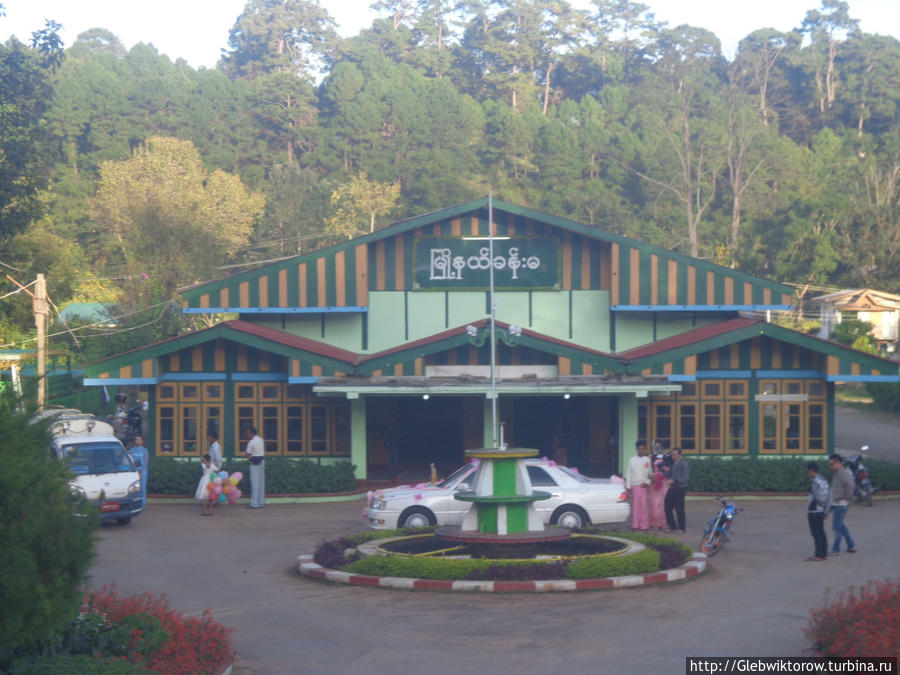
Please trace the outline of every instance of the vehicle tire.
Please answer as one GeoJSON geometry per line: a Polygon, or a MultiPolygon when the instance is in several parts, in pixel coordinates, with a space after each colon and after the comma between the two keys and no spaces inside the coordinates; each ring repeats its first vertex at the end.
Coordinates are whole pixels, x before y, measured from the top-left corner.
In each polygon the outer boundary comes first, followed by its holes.
{"type": "Polygon", "coordinates": [[[708,556],[712,556],[719,552],[724,544],[724,534],[719,530],[715,530],[705,535],[701,541],[700,548],[701,551],[708,556]]]}
{"type": "Polygon", "coordinates": [[[863,491],[863,501],[867,507],[872,507],[873,503],[872,498],[873,491],[870,489],[863,491]]]}
{"type": "Polygon", "coordinates": [[[402,512],[398,520],[398,528],[413,528],[424,527],[436,524],[436,519],[433,513],[428,509],[424,507],[410,507],[402,512]]]}
{"type": "Polygon", "coordinates": [[[573,529],[579,529],[585,527],[591,523],[585,511],[580,506],[568,504],[558,507],[553,513],[550,520],[551,524],[573,529]]]}
{"type": "Polygon", "coordinates": [[[119,517],[116,521],[118,525],[126,525],[130,524],[131,520],[131,516],[125,516],[121,517],[119,517]]]}

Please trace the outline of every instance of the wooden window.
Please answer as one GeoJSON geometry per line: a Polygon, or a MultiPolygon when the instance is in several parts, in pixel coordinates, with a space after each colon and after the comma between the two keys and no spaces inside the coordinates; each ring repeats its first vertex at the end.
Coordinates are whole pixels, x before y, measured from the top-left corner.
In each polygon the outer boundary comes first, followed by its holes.
{"type": "Polygon", "coordinates": [[[722,453],[722,404],[718,403],[703,403],[703,453],[722,453]]]}
{"type": "Polygon", "coordinates": [[[200,400],[200,393],[201,389],[199,383],[181,383],[179,387],[180,393],[180,400],[182,401],[195,402],[200,400]]]}
{"type": "Polygon", "coordinates": [[[808,447],[810,451],[816,451],[820,452],[825,450],[825,435],[826,431],[825,416],[825,405],[821,403],[810,403],[808,406],[808,447]]]}
{"type": "Polygon", "coordinates": [[[686,382],[682,384],[682,389],[678,396],[679,399],[685,399],[696,398],[698,390],[696,382],[686,382]]]}
{"type": "Polygon", "coordinates": [[[729,399],[746,399],[747,395],[747,383],[744,381],[727,381],[726,396],[729,399]]]}
{"type": "Polygon", "coordinates": [[[300,401],[308,399],[308,386],[301,384],[287,384],[285,387],[285,399],[292,401],[300,401]]]}
{"type": "Polygon", "coordinates": [[[640,442],[649,443],[648,438],[648,430],[649,426],[648,424],[649,406],[645,403],[638,403],[638,436],[637,440],[640,442]]]}
{"type": "Polygon", "coordinates": [[[296,455],[303,455],[305,450],[304,433],[305,405],[291,405],[286,407],[285,424],[286,427],[285,431],[286,453],[296,455]]]}
{"type": "Polygon", "coordinates": [[[783,406],[784,418],[785,435],[783,447],[789,452],[797,452],[801,450],[802,436],[802,404],[798,403],[788,403],[783,406]]]}
{"type": "Polygon", "coordinates": [[[654,437],[652,441],[659,441],[664,443],[665,447],[671,448],[672,434],[672,424],[673,404],[667,404],[654,403],[654,437]]]}
{"type": "Polygon", "coordinates": [[[176,429],[175,418],[176,407],[172,406],[158,406],[157,437],[158,448],[161,455],[172,455],[176,454],[175,433],[176,429]]]}
{"type": "Polygon", "coordinates": [[[218,435],[220,444],[222,441],[222,415],[223,409],[221,405],[205,405],[203,408],[203,426],[204,440],[208,437],[209,433],[214,432],[218,435]]]}
{"type": "Polygon", "coordinates": [[[807,381],[807,394],[809,398],[825,398],[826,394],[826,391],[824,382],[815,380],[807,381]]]}
{"type": "Polygon", "coordinates": [[[281,391],[281,385],[277,383],[261,383],[259,386],[259,399],[268,401],[281,400],[282,396],[281,391]]]}
{"type": "Polygon", "coordinates": [[[678,407],[678,441],[679,445],[685,453],[696,453],[698,448],[697,437],[697,403],[681,403],[678,407]]]}
{"type": "Polygon", "coordinates": [[[716,398],[721,396],[722,388],[722,383],[718,381],[704,381],[702,384],[702,394],[704,398],[716,398]]]}
{"type": "Polygon", "coordinates": [[[249,401],[257,399],[257,389],[256,384],[243,383],[245,384],[237,384],[235,387],[235,399],[241,401],[249,401]]]}
{"type": "Polygon", "coordinates": [[[205,383],[203,386],[203,398],[204,402],[220,402],[224,401],[224,385],[221,383],[205,383]]]}
{"type": "Polygon", "coordinates": [[[260,406],[260,417],[259,432],[263,439],[265,451],[267,455],[271,455],[278,454],[280,443],[280,430],[281,406],[260,406]]]}
{"type": "Polygon", "coordinates": [[[760,413],[760,451],[763,453],[775,453],[779,451],[779,406],[775,403],[762,403],[760,413]]]}
{"type": "Polygon", "coordinates": [[[172,401],[177,400],[177,387],[173,384],[162,384],[158,386],[157,396],[157,400],[164,401],[172,401]]]}
{"type": "Polygon", "coordinates": [[[258,429],[256,416],[257,410],[255,405],[240,405],[235,407],[235,433],[238,440],[238,446],[237,455],[244,456],[247,444],[246,431],[248,428],[253,427],[258,429]]]}
{"type": "Polygon", "coordinates": [[[195,455],[199,454],[199,422],[200,406],[192,405],[182,405],[180,408],[180,450],[178,454],[183,455],[195,455]]]}
{"type": "Polygon", "coordinates": [[[770,380],[766,381],[760,381],[760,395],[777,395],[779,392],[779,385],[778,381],[770,380]]]}
{"type": "Polygon", "coordinates": [[[790,395],[797,395],[802,394],[804,389],[802,381],[795,381],[786,381],[784,384],[783,393],[790,395]]]}
{"type": "Polygon", "coordinates": [[[727,452],[734,453],[742,453],[747,452],[747,440],[746,413],[747,407],[745,403],[727,403],[728,416],[727,452]]]}

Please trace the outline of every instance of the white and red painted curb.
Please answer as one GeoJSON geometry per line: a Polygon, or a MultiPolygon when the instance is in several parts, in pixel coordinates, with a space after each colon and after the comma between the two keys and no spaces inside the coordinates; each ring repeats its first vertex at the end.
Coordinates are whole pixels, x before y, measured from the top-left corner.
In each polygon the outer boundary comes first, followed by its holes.
{"type": "Polygon", "coordinates": [[[649,574],[577,580],[563,579],[524,581],[502,581],[440,580],[394,577],[383,577],[350,573],[323,567],[313,561],[313,555],[298,555],[298,568],[300,573],[309,577],[337,583],[371,587],[462,592],[527,592],[578,591],[640,586],[673,582],[694,578],[707,570],[707,555],[700,553],[694,553],[691,560],[678,567],[649,574]]]}

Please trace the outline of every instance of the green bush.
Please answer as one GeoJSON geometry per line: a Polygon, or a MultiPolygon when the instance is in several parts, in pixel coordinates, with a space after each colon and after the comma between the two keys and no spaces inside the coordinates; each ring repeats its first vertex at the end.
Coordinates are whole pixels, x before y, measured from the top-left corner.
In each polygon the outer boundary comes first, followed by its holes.
{"type": "MultiPolygon", "coordinates": [[[[352,463],[340,462],[329,465],[320,465],[311,460],[280,457],[270,457],[265,460],[266,490],[268,494],[326,493],[353,491],[357,487],[352,463]]],[[[150,457],[148,464],[148,492],[152,494],[193,495],[203,471],[199,459],[184,460],[165,457],[150,457]]],[[[244,459],[228,459],[222,468],[230,474],[240,470],[244,477],[239,487],[245,493],[249,493],[249,462],[244,459]]]]}
{"type": "Polygon", "coordinates": [[[36,660],[29,663],[18,664],[9,670],[10,675],[135,675],[142,674],[146,675],[147,671],[139,664],[120,659],[99,657],[83,655],[67,655],[63,654],[36,660]]]}
{"type": "Polygon", "coordinates": [[[16,411],[8,400],[0,403],[0,570],[0,664],[0,670],[16,656],[35,652],[44,647],[78,616],[81,597],[81,586],[94,555],[93,534],[99,515],[83,500],[74,499],[67,486],[69,476],[65,465],[51,457],[48,422],[29,424],[29,416],[16,411]]]}
{"type": "MultiPolygon", "coordinates": [[[[693,460],[688,456],[691,476],[688,491],[695,492],[730,493],[735,492],[808,492],[809,480],[806,470],[807,458],[782,458],[764,459],[753,457],[737,457],[729,459],[714,457],[693,460]]],[[[867,459],[865,463],[875,486],[883,490],[900,490],[900,464],[874,459],[867,459]]],[[[831,474],[827,461],[827,456],[816,457],[823,477],[830,481],[831,474]]]]}
{"type": "Polygon", "coordinates": [[[660,567],[660,554],[656,551],[648,548],[630,555],[616,556],[597,556],[575,559],[567,566],[566,577],[573,579],[585,579],[642,574],[650,573],[658,571],[660,567]]]}
{"type": "MultiPolygon", "coordinates": [[[[442,580],[459,580],[468,578],[475,570],[485,570],[499,563],[495,559],[454,559],[374,555],[357,560],[342,568],[346,572],[369,575],[442,580]]],[[[582,579],[651,573],[660,570],[660,553],[649,548],[632,555],[622,556],[611,556],[601,555],[575,559],[567,563],[565,577],[571,579],[582,579]]],[[[649,544],[678,544],[677,540],[651,535],[633,534],[621,535],[616,532],[615,536],[649,544]]],[[[358,543],[369,540],[409,534],[409,531],[367,531],[358,543]]],[[[503,566],[533,567],[541,565],[533,560],[502,562],[503,566]]],[[[692,551],[685,545],[685,556],[689,557],[692,551]]],[[[558,561],[548,561],[544,565],[558,565],[558,561]]],[[[357,535],[340,540],[346,542],[357,535]]]]}

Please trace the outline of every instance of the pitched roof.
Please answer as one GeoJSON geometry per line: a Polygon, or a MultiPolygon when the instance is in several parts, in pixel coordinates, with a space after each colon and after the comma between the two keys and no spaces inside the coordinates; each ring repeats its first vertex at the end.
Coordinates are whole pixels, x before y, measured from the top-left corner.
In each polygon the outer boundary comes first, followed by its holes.
{"type": "Polygon", "coordinates": [[[721,322],[696,328],[686,332],[618,353],[617,356],[628,361],[632,361],[692,345],[764,322],[762,319],[755,319],[739,317],[721,322]]]}
{"type": "Polygon", "coordinates": [[[896,295],[871,289],[854,289],[840,291],[813,298],[811,302],[833,305],[835,309],[850,311],[879,311],[900,309],[900,295],[896,295]]]}

